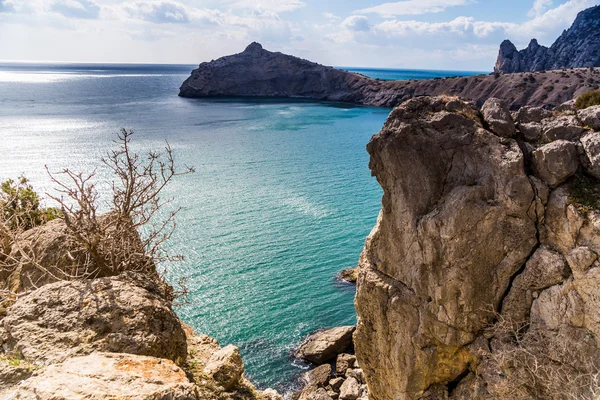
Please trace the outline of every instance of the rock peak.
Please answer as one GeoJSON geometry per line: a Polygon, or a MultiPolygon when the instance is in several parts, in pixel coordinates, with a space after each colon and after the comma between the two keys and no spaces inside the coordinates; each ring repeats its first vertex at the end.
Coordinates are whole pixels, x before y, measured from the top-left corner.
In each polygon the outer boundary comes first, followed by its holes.
{"type": "Polygon", "coordinates": [[[245,52],[253,53],[256,52],[263,50],[263,48],[261,44],[257,42],[252,42],[252,43],[248,45],[244,51],[245,52]]]}
{"type": "Polygon", "coordinates": [[[556,70],[566,68],[600,67],[600,58],[598,54],[600,50],[600,6],[596,6],[580,12],[571,27],[562,34],[550,48],[539,45],[536,39],[531,40],[529,46],[519,52],[509,41],[505,41],[501,44],[498,58],[495,68],[495,72],[511,73],[556,70]]]}

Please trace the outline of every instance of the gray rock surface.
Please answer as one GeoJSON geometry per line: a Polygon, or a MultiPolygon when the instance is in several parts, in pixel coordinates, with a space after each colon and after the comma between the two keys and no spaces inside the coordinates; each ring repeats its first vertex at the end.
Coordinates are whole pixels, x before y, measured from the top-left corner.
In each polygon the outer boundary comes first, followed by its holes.
{"type": "Polygon", "coordinates": [[[543,139],[547,142],[552,142],[558,140],[564,140],[577,141],[585,130],[576,116],[560,116],[556,118],[548,118],[542,121],[542,133],[543,139]]]}
{"type": "Polygon", "coordinates": [[[355,329],[353,326],[347,326],[345,327],[338,327],[316,332],[310,335],[300,346],[296,352],[296,357],[301,358],[316,364],[321,364],[336,358],[338,354],[344,353],[352,344],[352,335],[355,329]]]}
{"type": "Polygon", "coordinates": [[[552,116],[551,112],[543,108],[537,107],[523,107],[518,110],[516,117],[516,121],[521,124],[534,123],[541,123],[544,119],[552,116]]]}
{"type": "Polygon", "coordinates": [[[169,303],[158,294],[158,287],[143,277],[135,274],[127,274],[115,277],[81,281],[60,282],[49,284],[18,300],[9,310],[2,323],[9,337],[8,345],[23,355],[25,360],[37,365],[48,365],[76,355],[88,354],[95,351],[128,353],[169,359],[181,364],[186,357],[186,338],[180,322],[169,303]]]}
{"type": "Polygon", "coordinates": [[[532,40],[527,48],[520,51],[510,41],[506,40],[501,44],[497,61],[494,69],[496,72],[511,73],[519,72],[553,70],[567,68],[595,67],[600,66],[600,6],[595,6],[579,13],[572,26],[561,35],[550,48],[539,45],[536,39],[532,40]]]}
{"type": "Polygon", "coordinates": [[[592,106],[585,109],[579,110],[577,112],[579,118],[584,125],[596,131],[600,131],[600,106],[592,106]]]}
{"type": "Polygon", "coordinates": [[[481,111],[482,112],[484,121],[488,124],[490,130],[500,136],[509,138],[514,136],[516,130],[507,103],[501,99],[489,98],[483,105],[481,111]]]}
{"type": "Polygon", "coordinates": [[[532,166],[535,175],[551,187],[555,187],[562,183],[575,174],[579,165],[579,158],[576,145],[572,142],[564,140],[558,140],[536,149],[532,155],[532,166]]]}
{"type": "Polygon", "coordinates": [[[582,164],[588,173],[599,179],[600,179],[600,132],[590,132],[581,138],[580,141],[583,149],[583,153],[581,157],[582,164]]]}

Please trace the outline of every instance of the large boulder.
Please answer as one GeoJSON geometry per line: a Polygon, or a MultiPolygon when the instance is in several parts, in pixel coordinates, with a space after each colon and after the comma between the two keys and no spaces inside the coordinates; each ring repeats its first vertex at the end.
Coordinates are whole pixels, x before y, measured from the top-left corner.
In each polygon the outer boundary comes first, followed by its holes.
{"type": "Polygon", "coordinates": [[[483,104],[481,112],[485,121],[488,125],[491,131],[502,137],[513,137],[516,131],[508,105],[505,101],[495,98],[490,98],[483,104]]]}
{"type": "Polygon", "coordinates": [[[588,173],[589,173],[598,179],[600,179],[600,132],[590,132],[581,138],[580,141],[583,149],[583,153],[581,159],[583,165],[588,173]]]}
{"type": "Polygon", "coordinates": [[[76,355],[88,354],[95,351],[128,353],[168,359],[180,364],[186,359],[186,338],[181,323],[168,302],[161,297],[160,287],[142,275],[130,273],[115,277],[78,281],[51,283],[18,300],[9,310],[2,323],[8,337],[6,345],[23,355],[26,360],[37,365],[48,365],[76,355]]]}
{"type": "Polygon", "coordinates": [[[346,326],[344,327],[338,327],[316,332],[308,336],[300,346],[296,352],[296,357],[309,361],[315,364],[322,364],[333,359],[339,354],[344,353],[352,344],[352,337],[355,327],[353,326],[346,326]]]}
{"type": "Polygon", "coordinates": [[[596,105],[598,106],[593,106],[582,110],[578,110],[578,116],[583,124],[588,127],[596,131],[600,131],[600,105],[596,105]]]}
{"type": "Polygon", "coordinates": [[[356,304],[358,323],[355,339],[356,353],[373,399],[416,399],[435,384],[452,382],[465,374],[478,357],[468,347],[493,319],[486,307],[498,308],[513,278],[537,245],[535,209],[536,196],[525,170],[524,157],[516,141],[498,136],[484,129],[473,105],[445,97],[412,99],[393,110],[380,133],[373,137],[367,148],[371,156],[370,167],[384,191],[382,209],[376,226],[367,240],[360,262],[356,304]]]}
{"type": "Polygon", "coordinates": [[[331,377],[332,369],[330,364],[324,364],[319,366],[314,369],[307,372],[303,375],[303,381],[308,385],[326,387],[331,377]]]}
{"type": "Polygon", "coordinates": [[[579,159],[577,147],[573,142],[562,140],[557,141],[547,144],[535,150],[532,154],[532,164],[535,175],[546,183],[551,187],[556,187],[565,181],[576,173],[579,165],[579,159]]]}
{"type": "Polygon", "coordinates": [[[62,363],[49,366],[35,373],[34,376],[22,382],[11,398],[15,400],[62,400],[111,399],[133,400],[140,399],[199,400],[194,387],[188,380],[184,371],[177,366],[172,361],[150,357],[126,354],[102,353],[93,353],[87,356],[70,358],[62,363]]]}
{"type": "Polygon", "coordinates": [[[542,134],[543,138],[546,142],[550,142],[558,140],[564,140],[577,141],[585,130],[576,116],[561,116],[556,118],[548,118],[542,121],[542,134]]]}

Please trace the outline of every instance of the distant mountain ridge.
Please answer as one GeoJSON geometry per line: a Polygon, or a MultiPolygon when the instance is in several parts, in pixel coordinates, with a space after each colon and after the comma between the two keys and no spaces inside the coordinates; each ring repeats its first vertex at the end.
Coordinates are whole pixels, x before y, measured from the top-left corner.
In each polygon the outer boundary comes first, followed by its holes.
{"type": "Polygon", "coordinates": [[[528,47],[518,52],[516,47],[510,40],[506,40],[501,44],[498,58],[494,70],[503,73],[530,72],[561,69],[566,68],[583,68],[600,66],[600,6],[595,6],[579,13],[572,26],[561,35],[550,48],[539,44],[536,39],[532,39],[528,47]]]}
{"type": "Polygon", "coordinates": [[[345,102],[384,107],[394,107],[409,99],[420,96],[451,95],[474,101],[479,107],[490,97],[503,98],[513,110],[526,105],[551,108],[586,92],[600,87],[600,70],[583,69],[564,72],[559,70],[546,73],[498,74],[402,81],[386,81],[373,79],[357,73],[340,70],[281,53],[268,51],[258,43],[252,43],[243,52],[200,64],[182,84],[179,96],[191,98],[238,97],[289,98],[345,102]]]}

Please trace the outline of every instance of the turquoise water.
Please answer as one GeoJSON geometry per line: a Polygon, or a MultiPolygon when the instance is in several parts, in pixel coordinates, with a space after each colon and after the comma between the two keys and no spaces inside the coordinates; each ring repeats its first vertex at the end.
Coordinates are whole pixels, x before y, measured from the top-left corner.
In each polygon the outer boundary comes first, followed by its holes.
{"type": "MultiPolygon", "coordinates": [[[[277,100],[199,100],[178,98],[178,88],[193,66],[111,65],[0,65],[0,179],[26,174],[41,193],[52,189],[43,165],[55,171],[65,167],[91,171],[111,144],[115,133],[121,126],[136,130],[135,145],[140,151],[159,148],[168,139],[181,163],[195,165],[197,173],[177,179],[168,190],[175,204],[183,207],[171,246],[186,257],[184,262],[169,267],[167,277],[174,282],[184,275],[190,292],[189,303],[178,308],[179,315],[199,332],[216,337],[222,345],[233,343],[240,347],[250,377],[262,388],[271,386],[286,392],[307,365],[291,359],[290,353],[305,335],[316,329],[356,323],[353,305],[354,287],[335,280],[336,272],[356,264],[366,236],[374,225],[380,206],[381,190],[369,171],[365,144],[381,127],[390,110],[343,104],[277,100]]],[[[98,173],[100,179],[106,172],[100,169],[98,173]]]]}

